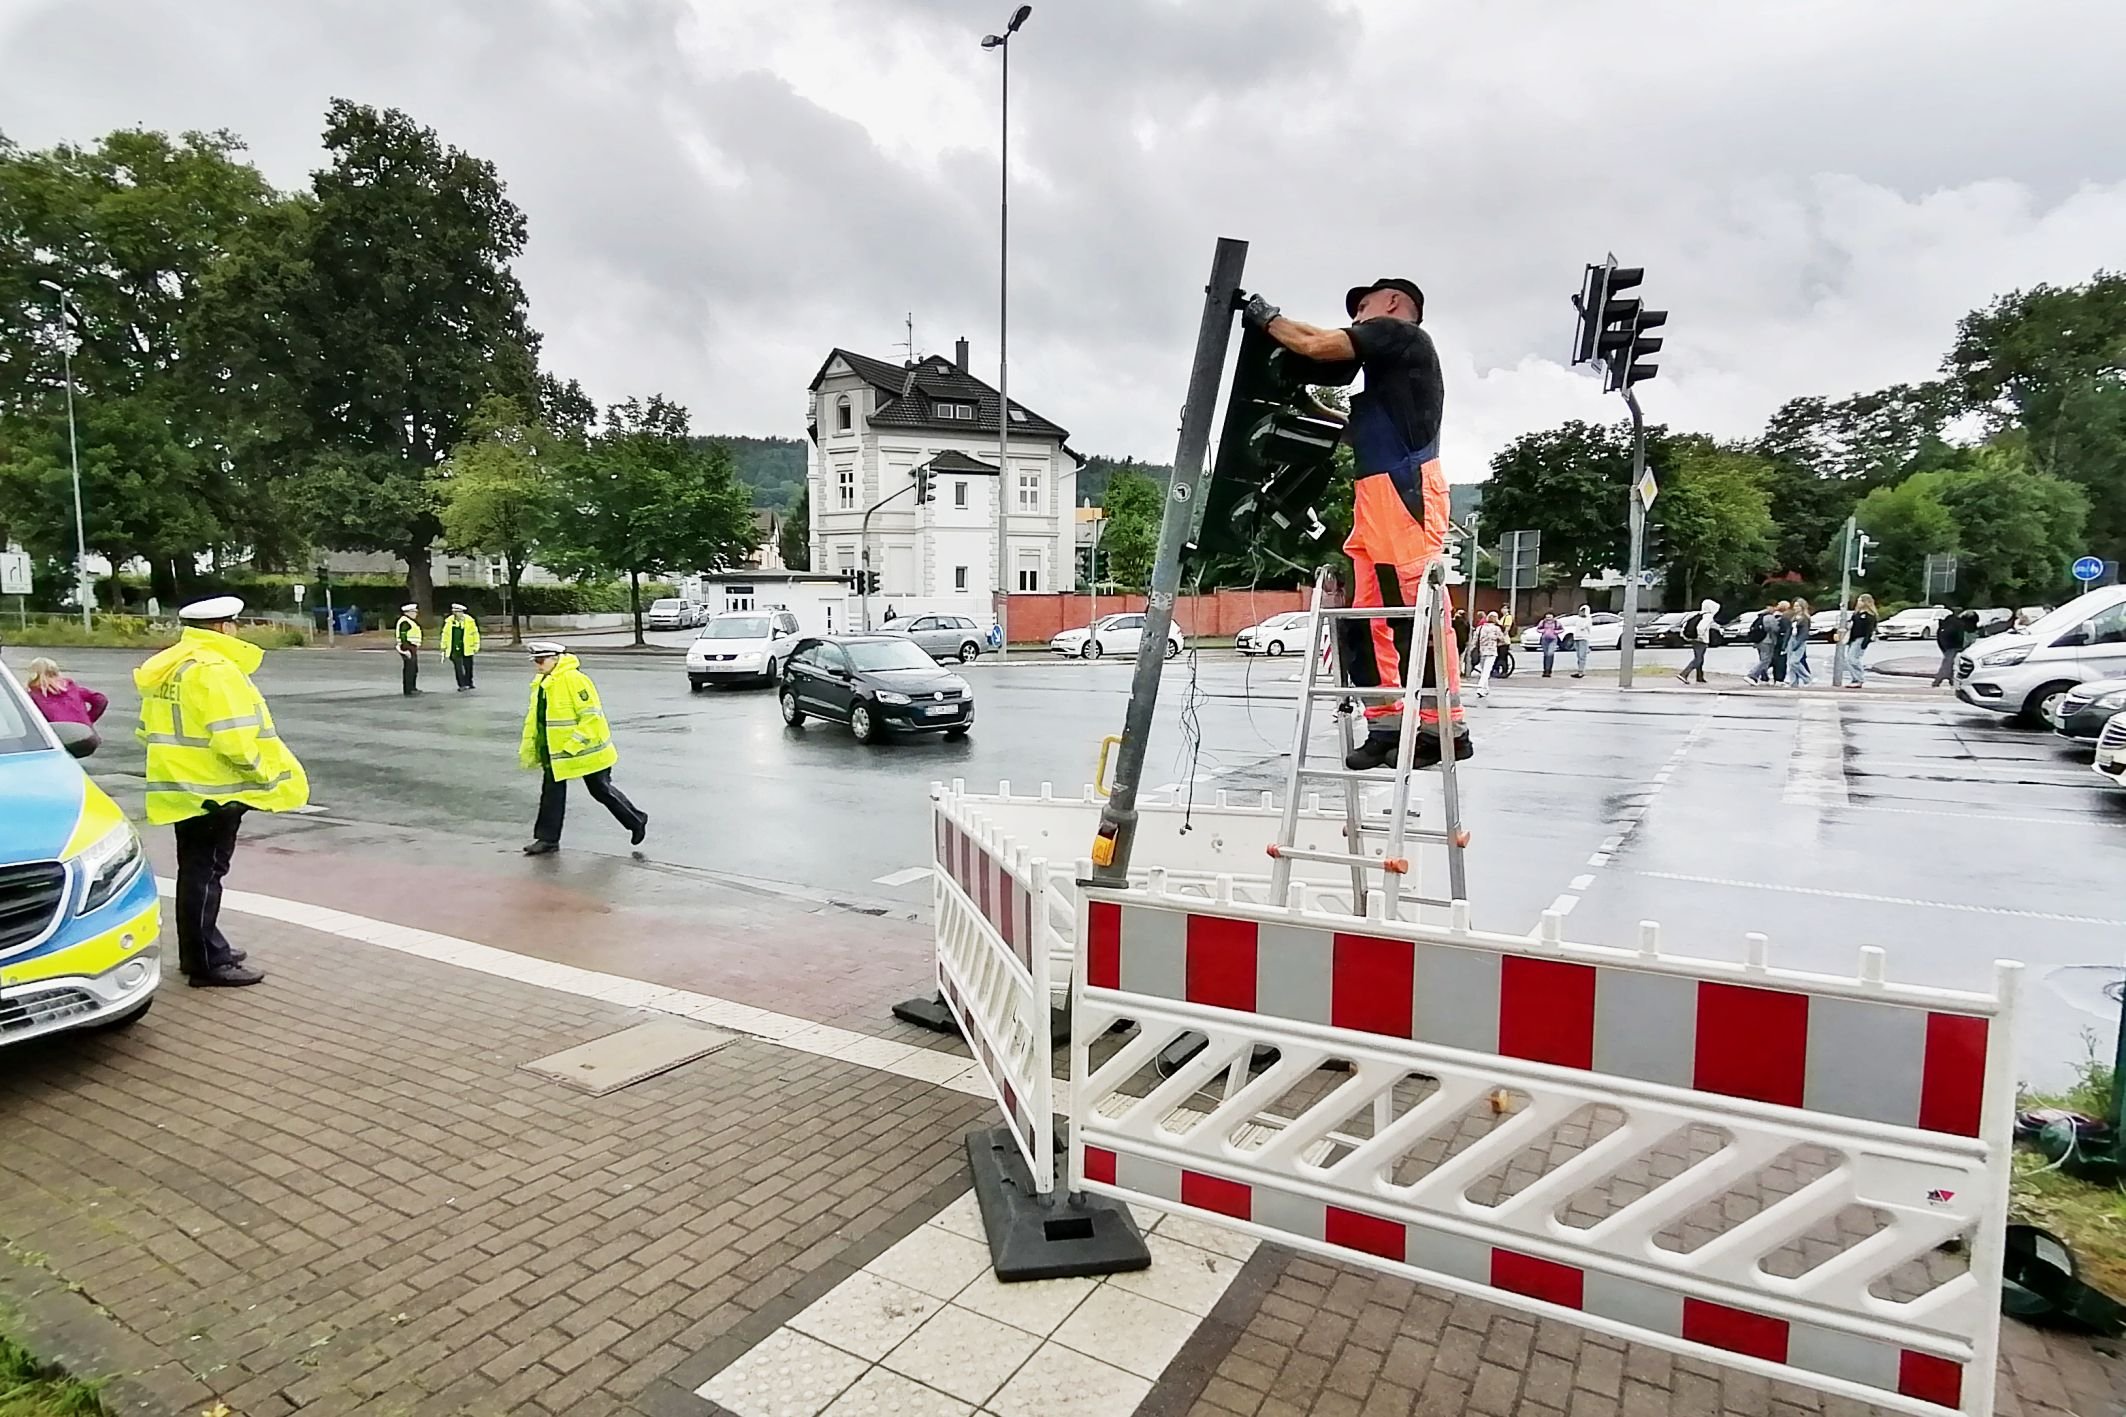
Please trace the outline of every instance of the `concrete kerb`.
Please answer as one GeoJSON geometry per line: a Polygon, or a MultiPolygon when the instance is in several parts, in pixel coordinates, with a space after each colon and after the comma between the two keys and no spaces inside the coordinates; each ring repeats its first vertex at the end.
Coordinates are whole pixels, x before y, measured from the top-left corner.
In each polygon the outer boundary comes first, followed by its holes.
{"type": "Polygon", "coordinates": [[[0,1325],[38,1360],[59,1366],[81,1382],[95,1384],[102,1407],[114,1417],[164,1417],[173,1412],[201,1411],[216,1405],[218,1394],[194,1374],[124,1326],[86,1292],[34,1261],[35,1235],[16,1236],[0,1263],[0,1325]]]}

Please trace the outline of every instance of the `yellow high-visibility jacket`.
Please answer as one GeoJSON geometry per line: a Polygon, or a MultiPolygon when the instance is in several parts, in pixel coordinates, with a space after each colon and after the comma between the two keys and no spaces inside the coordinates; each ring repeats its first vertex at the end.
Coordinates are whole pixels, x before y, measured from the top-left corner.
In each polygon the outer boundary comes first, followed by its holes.
{"type": "Polygon", "coordinates": [[[267,811],[286,811],[308,804],[308,781],[303,767],[277,733],[268,707],[247,676],[262,662],[261,648],[241,639],[198,627],[186,627],[178,643],[156,654],[133,672],[141,698],[141,723],[135,735],[147,746],[146,809],[150,823],[170,823],[203,814],[205,802],[236,803],[267,811]]]}
{"type": "Polygon", "coordinates": [[[556,781],[568,781],[613,766],[617,761],[617,751],[594,684],[580,668],[576,655],[559,655],[550,671],[532,681],[529,705],[520,740],[520,763],[526,770],[537,770],[546,761],[556,781]],[[544,717],[544,753],[539,733],[543,705],[544,717]]]}
{"type": "Polygon", "coordinates": [[[439,630],[438,643],[439,652],[448,657],[452,649],[452,637],[454,629],[462,627],[463,637],[463,653],[469,656],[477,654],[480,648],[480,634],[476,620],[470,615],[451,614],[443,621],[439,630]]]}
{"type": "Polygon", "coordinates": [[[402,614],[397,623],[396,630],[396,642],[400,647],[409,646],[417,648],[422,644],[422,630],[417,620],[410,616],[402,614]]]}

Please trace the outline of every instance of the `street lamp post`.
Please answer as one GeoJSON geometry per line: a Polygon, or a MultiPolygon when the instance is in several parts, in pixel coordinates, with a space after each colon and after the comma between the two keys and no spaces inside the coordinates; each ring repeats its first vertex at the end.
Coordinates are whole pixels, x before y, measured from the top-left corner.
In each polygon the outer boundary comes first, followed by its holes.
{"type": "Polygon", "coordinates": [[[38,284],[60,295],[62,324],[64,331],[62,344],[73,502],[77,536],[76,593],[85,631],[91,628],[91,599],[86,559],[85,534],[74,404],[74,383],[71,373],[71,356],[74,334],[69,322],[70,315],[78,320],[78,311],[68,290],[51,280],[40,280],[38,284]]]}
{"type": "Polygon", "coordinates": [[[998,658],[1007,657],[1009,640],[1008,621],[1009,584],[1007,523],[1010,487],[1008,422],[1009,418],[1007,337],[1008,323],[1008,71],[1009,41],[1031,15],[1031,4],[1021,4],[1013,11],[1003,32],[983,37],[982,47],[999,51],[1000,68],[999,337],[999,369],[998,488],[995,512],[995,583],[993,607],[999,634],[998,658]]]}

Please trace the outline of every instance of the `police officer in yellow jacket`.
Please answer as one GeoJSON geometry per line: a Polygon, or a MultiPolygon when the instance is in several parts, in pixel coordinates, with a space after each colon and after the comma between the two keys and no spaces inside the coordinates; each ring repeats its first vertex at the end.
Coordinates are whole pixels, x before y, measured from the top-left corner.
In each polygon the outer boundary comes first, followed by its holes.
{"type": "Polygon", "coordinates": [[[177,858],[174,910],[180,969],[193,986],[237,987],[262,982],[263,972],[244,967],[245,953],[232,948],[217,927],[223,879],[230,867],[243,813],[249,810],[288,811],[308,803],[307,774],[275,730],[270,711],[248,676],[262,661],[262,649],[231,634],[244,602],[235,596],[223,596],[188,604],[177,612],[184,625],[179,642],[149,659],[133,673],[142,701],[138,736],[147,748],[146,811],[151,824],[174,824],[177,858]]]}
{"type": "Polygon", "coordinates": [[[474,659],[480,648],[480,635],[477,623],[463,603],[452,603],[450,614],[441,625],[438,635],[438,648],[452,665],[458,691],[471,691],[474,687],[474,659]]]}
{"type": "Polygon", "coordinates": [[[563,644],[536,640],[527,647],[536,668],[520,742],[520,763],[525,769],[542,771],[542,785],[532,841],[523,848],[525,855],[544,855],[558,850],[566,806],[566,783],[580,777],[593,798],[603,804],[630,834],[633,845],[644,841],[649,818],[611,783],[617,755],[595,686],[563,644]]]}
{"type": "Polygon", "coordinates": [[[396,649],[402,661],[402,695],[413,696],[422,692],[417,687],[420,648],[422,641],[422,631],[417,617],[418,605],[410,603],[403,605],[395,630],[396,649]]]}

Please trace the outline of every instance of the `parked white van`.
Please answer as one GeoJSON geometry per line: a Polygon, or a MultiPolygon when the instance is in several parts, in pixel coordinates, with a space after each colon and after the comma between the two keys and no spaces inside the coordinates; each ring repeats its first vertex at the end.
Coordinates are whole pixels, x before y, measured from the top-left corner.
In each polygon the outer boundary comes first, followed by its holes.
{"type": "Polygon", "coordinates": [[[1954,682],[1958,699],[1975,706],[2012,715],[2033,726],[2045,726],[2073,686],[2092,680],[2126,676],[2126,586],[2109,586],[2077,597],[2025,627],[1989,636],[1966,647],[1956,661],[1954,682]]]}

